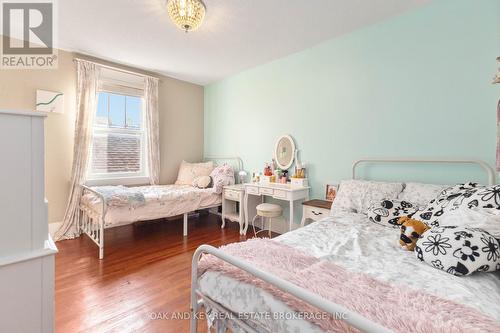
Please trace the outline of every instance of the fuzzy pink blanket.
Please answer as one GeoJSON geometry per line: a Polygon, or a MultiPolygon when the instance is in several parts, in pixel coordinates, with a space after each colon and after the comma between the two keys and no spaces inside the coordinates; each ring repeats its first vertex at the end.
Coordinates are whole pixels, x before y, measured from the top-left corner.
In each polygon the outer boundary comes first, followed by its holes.
{"type": "MultiPolygon", "coordinates": [[[[317,259],[298,250],[269,239],[252,239],[245,242],[231,244],[221,247],[222,251],[252,263],[257,267],[319,295],[330,301],[341,305],[395,332],[414,332],[419,333],[440,332],[444,333],[455,332],[500,332],[500,323],[467,306],[437,297],[419,290],[388,284],[361,273],[352,272],[326,261],[317,259]]],[[[269,292],[299,313],[310,314],[317,314],[321,311],[304,302],[237,268],[210,255],[204,255],[199,264],[199,277],[207,270],[218,271],[242,282],[254,285],[269,292]]],[[[345,321],[326,316],[308,316],[313,322],[327,332],[358,332],[358,330],[348,325],[345,321]]]]}

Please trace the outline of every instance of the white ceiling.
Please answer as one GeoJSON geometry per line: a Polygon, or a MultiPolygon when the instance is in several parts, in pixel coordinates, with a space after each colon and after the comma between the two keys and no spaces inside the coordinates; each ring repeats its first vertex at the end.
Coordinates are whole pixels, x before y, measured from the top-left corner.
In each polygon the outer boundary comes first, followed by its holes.
{"type": "Polygon", "coordinates": [[[326,40],[399,14],[431,0],[204,0],[208,11],[200,30],[186,34],[172,24],[165,9],[165,0],[59,0],[58,5],[58,47],[145,69],[202,85],[213,82],[246,69],[287,55],[312,46],[326,40]]]}

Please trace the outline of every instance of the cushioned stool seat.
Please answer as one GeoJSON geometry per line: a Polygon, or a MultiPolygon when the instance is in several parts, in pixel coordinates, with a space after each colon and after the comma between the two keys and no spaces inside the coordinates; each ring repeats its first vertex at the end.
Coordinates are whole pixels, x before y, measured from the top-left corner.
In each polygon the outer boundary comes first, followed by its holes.
{"type": "Polygon", "coordinates": [[[253,228],[255,237],[259,232],[266,231],[263,229],[264,227],[264,222],[263,218],[270,218],[269,219],[269,237],[271,237],[272,219],[272,218],[281,216],[283,210],[281,206],[276,204],[267,203],[264,203],[257,205],[256,209],[257,211],[257,215],[253,218],[252,223],[253,228]],[[255,227],[255,221],[258,217],[262,217],[262,229],[258,232],[256,232],[255,227]]]}
{"type": "Polygon", "coordinates": [[[277,217],[281,216],[283,210],[281,206],[276,204],[266,203],[261,203],[263,204],[259,204],[256,208],[257,212],[257,215],[264,217],[277,217]]]}

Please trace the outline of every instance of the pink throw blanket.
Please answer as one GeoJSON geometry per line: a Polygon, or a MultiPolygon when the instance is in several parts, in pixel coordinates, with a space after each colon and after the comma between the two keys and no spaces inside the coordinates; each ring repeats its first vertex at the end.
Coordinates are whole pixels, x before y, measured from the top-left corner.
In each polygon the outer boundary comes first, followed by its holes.
{"type": "MultiPolygon", "coordinates": [[[[365,274],[350,271],[326,261],[317,259],[298,250],[269,239],[252,239],[245,242],[229,244],[220,248],[225,252],[254,264],[257,268],[275,275],[360,314],[366,318],[396,332],[414,332],[419,333],[444,332],[500,332],[500,323],[472,308],[428,294],[423,291],[384,283],[365,274]]],[[[239,281],[254,285],[265,290],[285,303],[297,312],[313,314],[317,314],[321,311],[285,292],[237,268],[210,255],[203,255],[199,267],[199,277],[208,270],[221,272],[239,281]]],[[[312,321],[327,332],[360,332],[342,320],[331,317],[313,316],[312,321]]]]}

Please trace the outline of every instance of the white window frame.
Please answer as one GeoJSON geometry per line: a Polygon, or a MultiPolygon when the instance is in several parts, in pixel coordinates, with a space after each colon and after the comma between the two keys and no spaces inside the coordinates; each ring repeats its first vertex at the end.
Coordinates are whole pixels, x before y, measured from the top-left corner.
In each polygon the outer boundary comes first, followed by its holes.
{"type": "MultiPolygon", "coordinates": [[[[108,83],[103,84],[101,81],[97,94],[102,92],[127,96],[133,96],[142,98],[142,128],[139,132],[141,132],[141,143],[140,162],[141,170],[137,172],[95,173],[92,173],[93,149],[93,139],[90,145],[89,164],[86,180],[86,185],[94,186],[105,185],[136,185],[149,184],[148,160],[147,155],[147,131],[146,116],[144,110],[144,97],[143,90],[132,87],[128,87],[116,84],[108,83]]],[[[137,136],[138,130],[133,130],[121,128],[111,128],[102,126],[101,128],[94,123],[92,126],[92,137],[95,134],[103,134],[114,133],[126,135],[132,135],[137,136]]],[[[96,108],[95,113],[98,113],[96,108]]]]}

